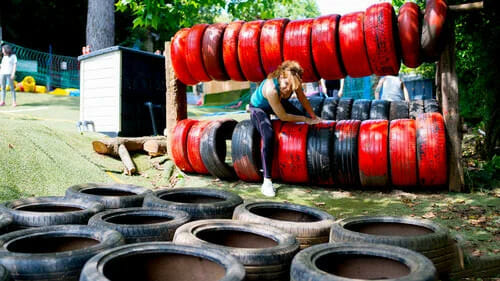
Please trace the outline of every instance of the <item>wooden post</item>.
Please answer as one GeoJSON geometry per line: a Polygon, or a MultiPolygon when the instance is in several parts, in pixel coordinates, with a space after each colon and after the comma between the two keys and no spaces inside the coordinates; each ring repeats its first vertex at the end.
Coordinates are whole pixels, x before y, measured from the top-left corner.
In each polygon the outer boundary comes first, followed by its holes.
{"type": "Polygon", "coordinates": [[[455,46],[455,37],[453,27],[453,18],[448,18],[451,25],[450,32],[447,32],[447,45],[441,55],[436,73],[437,77],[440,81],[440,102],[446,127],[447,139],[449,171],[448,173],[449,181],[449,191],[455,192],[459,192],[463,191],[464,185],[464,174],[462,164],[462,134],[461,121],[459,113],[459,104],[458,81],[456,71],[455,46]]]}
{"type": "Polygon", "coordinates": [[[165,61],[166,83],[166,132],[164,132],[167,138],[168,148],[168,155],[171,155],[171,143],[173,131],[178,121],[182,120],[187,118],[187,106],[186,85],[179,80],[177,78],[173,69],[170,53],[170,42],[165,42],[165,61]]]}

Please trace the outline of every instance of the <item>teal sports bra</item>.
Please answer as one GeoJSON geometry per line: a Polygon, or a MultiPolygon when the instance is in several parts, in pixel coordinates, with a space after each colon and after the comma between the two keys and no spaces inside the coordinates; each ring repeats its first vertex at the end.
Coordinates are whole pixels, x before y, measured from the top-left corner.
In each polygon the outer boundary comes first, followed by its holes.
{"type": "MultiPolygon", "coordinates": [[[[266,110],[270,110],[272,109],[267,99],[263,96],[262,89],[265,84],[265,79],[254,92],[252,95],[250,100],[250,104],[254,107],[260,108],[266,110]]],[[[273,81],[274,84],[278,93],[279,93],[279,86],[278,82],[276,78],[274,78],[273,81]]]]}

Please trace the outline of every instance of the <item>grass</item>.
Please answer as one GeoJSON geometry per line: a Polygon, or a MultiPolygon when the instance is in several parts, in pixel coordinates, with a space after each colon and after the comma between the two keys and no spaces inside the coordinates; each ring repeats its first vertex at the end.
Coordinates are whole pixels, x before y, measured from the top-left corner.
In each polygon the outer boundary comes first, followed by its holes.
{"type": "MultiPolygon", "coordinates": [[[[66,188],[72,185],[90,182],[107,183],[120,182],[142,185],[153,189],[177,187],[211,187],[233,191],[247,200],[269,200],[261,195],[259,191],[260,183],[230,182],[220,181],[208,176],[188,175],[176,170],[170,160],[165,157],[151,158],[141,154],[132,155],[140,175],[129,176],[123,175],[121,161],[97,154],[92,150],[91,141],[105,137],[97,133],[85,132],[80,134],[75,126],[79,116],[79,98],[19,93],[18,98],[19,107],[0,107],[0,201],[32,196],[63,195],[66,188]]],[[[339,219],[359,215],[389,215],[423,217],[442,224],[469,242],[470,250],[482,255],[497,255],[500,250],[500,188],[496,187],[483,192],[465,193],[398,191],[363,191],[282,184],[278,184],[278,196],[272,200],[302,204],[323,209],[339,219]]],[[[201,118],[202,115],[215,112],[214,109],[189,107],[190,118],[201,118]]],[[[248,119],[248,114],[234,114],[229,116],[237,120],[248,119]]],[[[208,119],[222,118],[219,116],[212,116],[208,119]]]]}

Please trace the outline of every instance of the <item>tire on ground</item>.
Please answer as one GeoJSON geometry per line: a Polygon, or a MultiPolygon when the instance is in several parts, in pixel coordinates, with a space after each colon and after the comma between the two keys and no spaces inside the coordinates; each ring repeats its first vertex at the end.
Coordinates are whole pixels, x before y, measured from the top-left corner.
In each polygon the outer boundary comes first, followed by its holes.
{"type": "Polygon", "coordinates": [[[348,75],[354,78],[357,78],[373,74],[369,61],[367,53],[367,49],[365,44],[364,27],[364,12],[357,12],[344,15],[340,18],[338,31],[339,35],[339,43],[343,64],[348,75]]]}
{"type": "Polygon", "coordinates": [[[371,102],[370,115],[370,119],[378,119],[389,120],[389,110],[391,102],[386,100],[374,100],[371,102]]]}
{"type": "Polygon", "coordinates": [[[80,281],[138,280],[171,280],[244,281],[245,271],[242,265],[233,257],[220,250],[173,244],[169,242],[149,242],[121,246],[103,252],[95,256],[86,263],[82,271],[80,281]],[[157,279],[153,279],[156,275],[157,279]]]}
{"type": "Polygon", "coordinates": [[[416,129],[415,120],[411,119],[400,119],[391,121],[389,135],[389,150],[391,174],[391,180],[393,185],[399,187],[411,187],[417,185],[417,174],[416,129]]]}
{"type": "Polygon", "coordinates": [[[279,140],[279,149],[278,154],[281,179],[285,182],[294,183],[305,183],[309,181],[309,176],[307,170],[307,136],[309,127],[307,124],[293,123],[284,123],[281,129],[279,140]]]}
{"type": "Polygon", "coordinates": [[[419,185],[425,187],[442,186],[447,183],[448,176],[446,138],[445,126],[443,116],[439,113],[426,113],[419,116],[416,121],[417,158],[418,168],[419,185]]]}
{"type": "MultiPolygon", "coordinates": [[[[4,211],[1,211],[0,214],[0,235],[4,233],[8,232],[9,227],[12,223],[13,220],[11,215],[8,213],[4,211]]],[[[1,278],[0,280],[2,280],[1,278]]]]}
{"type": "MultiPolygon", "coordinates": [[[[316,116],[321,116],[324,100],[325,100],[324,97],[320,96],[311,96],[313,97],[309,97],[308,100],[312,108],[312,109],[316,116]]],[[[305,115],[308,117],[312,117],[308,114],[310,113],[305,112],[305,115]]]]}
{"type": "Polygon", "coordinates": [[[291,281],[311,280],[336,281],[351,279],[362,280],[378,280],[382,279],[399,280],[412,280],[431,281],[435,279],[436,270],[431,262],[425,256],[403,248],[378,244],[350,243],[337,243],[333,244],[327,243],[313,246],[298,253],[294,258],[291,267],[291,281]]]}
{"type": "Polygon", "coordinates": [[[231,143],[231,156],[234,169],[238,178],[244,181],[255,182],[262,180],[262,175],[260,171],[262,164],[260,152],[261,136],[250,120],[243,120],[237,124],[233,132],[231,143]]]}
{"type": "Polygon", "coordinates": [[[415,68],[421,65],[420,48],[421,29],[422,25],[420,8],[416,3],[410,2],[404,3],[399,10],[398,21],[399,35],[401,46],[403,63],[408,67],[415,68]]]}
{"type": "Polygon", "coordinates": [[[190,129],[188,134],[186,143],[187,147],[187,158],[190,165],[194,171],[199,174],[209,174],[209,172],[205,166],[202,159],[200,149],[200,145],[201,137],[206,128],[213,122],[219,122],[216,120],[203,120],[205,121],[200,121],[192,125],[191,129],[190,129]]]}
{"type": "Polygon", "coordinates": [[[334,182],[332,171],[333,171],[332,166],[334,145],[333,144],[336,122],[334,121],[324,121],[321,123],[310,126],[307,137],[307,167],[310,181],[316,184],[332,186],[334,182]]]}
{"type": "Polygon", "coordinates": [[[176,166],[181,170],[185,172],[194,172],[194,170],[190,164],[187,154],[188,149],[187,144],[187,139],[189,132],[193,125],[200,121],[192,119],[185,119],[178,122],[175,127],[173,133],[171,145],[172,158],[176,166]]]}
{"type": "Polygon", "coordinates": [[[223,218],[231,218],[235,207],[244,202],[241,197],[231,192],[221,190],[204,188],[178,188],[174,189],[157,191],[149,195],[145,198],[143,207],[158,208],[166,208],[188,212],[192,220],[223,218]]]}
{"type": "Polygon", "coordinates": [[[213,248],[223,250],[228,254],[233,256],[243,264],[247,271],[246,280],[287,280],[289,277],[289,267],[292,259],[299,249],[299,244],[293,235],[287,233],[280,229],[275,227],[233,220],[203,220],[189,223],[178,228],[174,236],[174,243],[179,244],[199,246],[206,248],[213,248]]]}
{"type": "Polygon", "coordinates": [[[233,167],[225,162],[227,151],[226,140],[230,140],[237,122],[232,119],[224,119],[217,122],[213,122],[209,124],[202,134],[200,144],[200,152],[203,163],[209,172],[214,176],[220,179],[227,180],[234,180],[237,178],[233,167]]]}
{"type": "Polygon", "coordinates": [[[262,66],[260,56],[260,43],[259,41],[261,33],[261,29],[264,23],[262,19],[244,23],[239,33],[238,44],[238,54],[239,64],[243,73],[247,80],[254,82],[260,82],[265,79],[265,72],[262,66]]]}
{"type": "Polygon", "coordinates": [[[352,107],[354,101],[353,98],[341,98],[338,102],[337,108],[335,116],[337,121],[344,120],[350,120],[352,107]]]}
{"type": "Polygon", "coordinates": [[[334,163],[335,163],[333,171],[335,181],[338,185],[350,187],[359,185],[358,151],[358,137],[361,121],[357,120],[346,120],[337,122],[335,131],[334,146],[334,163]]]}
{"type": "Polygon", "coordinates": [[[233,215],[233,219],[245,222],[257,223],[271,226],[279,228],[291,234],[295,235],[300,244],[301,249],[320,243],[327,242],[331,226],[333,225],[335,218],[326,212],[316,208],[296,204],[273,202],[248,202],[238,206],[235,210],[233,215]]]}
{"type": "Polygon", "coordinates": [[[399,71],[401,63],[400,50],[399,35],[396,15],[391,3],[380,3],[369,6],[366,10],[364,21],[364,31],[367,53],[372,71],[377,75],[381,76],[386,75],[397,75],[399,71]]]}
{"type": "Polygon", "coordinates": [[[408,119],[409,117],[409,103],[406,101],[391,101],[390,103],[389,116],[389,120],[404,119],[408,119]]]}
{"type": "Polygon", "coordinates": [[[375,186],[380,187],[386,187],[389,182],[388,136],[389,124],[388,120],[366,120],[361,123],[359,131],[358,142],[358,148],[359,170],[360,182],[362,186],[367,187],[375,186]]]}
{"type": "Polygon", "coordinates": [[[337,107],[339,100],[338,98],[332,97],[326,97],[324,101],[321,113],[321,118],[325,120],[336,120],[336,115],[337,107]]]}
{"type": "Polygon", "coordinates": [[[183,211],[158,208],[140,208],[127,208],[110,210],[98,213],[89,220],[89,225],[115,230],[121,233],[127,244],[142,242],[167,241],[171,241],[175,231],[178,227],[190,221],[190,215],[183,211]]]}
{"type": "Polygon", "coordinates": [[[189,28],[183,28],[178,31],[174,36],[172,40],[170,52],[172,63],[173,68],[178,79],[182,82],[187,85],[196,85],[199,81],[193,78],[190,73],[187,66],[186,59],[186,39],[188,34],[190,30],[189,28]]]}
{"type": "Polygon", "coordinates": [[[79,199],[75,199],[62,197],[51,196],[49,197],[37,197],[27,198],[4,202],[0,206],[0,211],[5,212],[11,215],[13,220],[12,227],[17,228],[24,228],[48,226],[54,225],[75,224],[87,224],[89,218],[95,214],[103,210],[104,206],[98,202],[79,199]]]}
{"type": "Polygon", "coordinates": [[[122,235],[116,231],[97,227],[77,225],[57,225],[16,231],[0,236],[0,263],[8,269],[13,280],[60,280],[77,281],[84,265],[89,259],[102,251],[122,245],[124,241],[122,235]]]}
{"type": "Polygon", "coordinates": [[[362,121],[370,119],[370,109],[371,101],[366,99],[358,99],[353,102],[351,114],[351,118],[350,119],[354,120],[358,120],[362,121]]]}
{"type": "Polygon", "coordinates": [[[103,204],[105,209],[136,207],[142,206],[144,198],[146,195],[153,192],[149,189],[141,186],[125,184],[102,184],[88,183],[86,184],[73,185],[66,190],[65,196],[68,198],[78,198],[83,200],[94,201],[103,204]]]}
{"type": "Polygon", "coordinates": [[[424,101],[422,100],[411,100],[409,106],[409,114],[411,119],[415,119],[420,115],[424,113],[424,101]]]}
{"type": "Polygon", "coordinates": [[[427,113],[438,113],[440,112],[439,108],[439,104],[437,100],[433,99],[428,99],[424,100],[424,112],[427,113]]]}
{"type": "Polygon", "coordinates": [[[228,24],[226,28],[223,36],[222,51],[223,60],[226,71],[231,80],[238,81],[246,81],[240,66],[238,56],[238,40],[240,31],[244,21],[239,21],[234,21],[228,24]]]}
{"type": "Polygon", "coordinates": [[[214,23],[207,27],[204,33],[202,40],[202,57],[204,65],[208,75],[214,80],[222,81],[229,80],[229,76],[226,72],[223,61],[222,52],[223,36],[227,23],[214,23]]]}

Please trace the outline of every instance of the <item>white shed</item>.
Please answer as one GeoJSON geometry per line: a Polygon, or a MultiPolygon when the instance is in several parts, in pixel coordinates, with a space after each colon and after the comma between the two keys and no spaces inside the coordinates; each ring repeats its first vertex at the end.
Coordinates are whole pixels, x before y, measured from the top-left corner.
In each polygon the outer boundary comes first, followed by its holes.
{"type": "Polygon", "coordinates": [[[163,132],[166,125],[165,108],[165,61],[163,56],[119,46],[114,46],[87,54],[79,57],[80,65],[80,122],[92,121],[96,131],[112,136],[143,136],[152,135],[163,132]]]}

